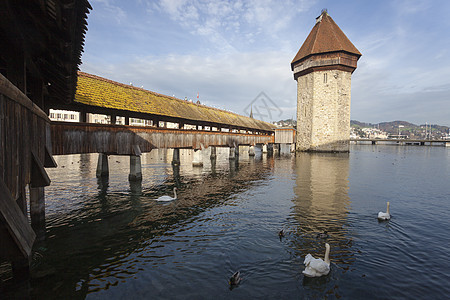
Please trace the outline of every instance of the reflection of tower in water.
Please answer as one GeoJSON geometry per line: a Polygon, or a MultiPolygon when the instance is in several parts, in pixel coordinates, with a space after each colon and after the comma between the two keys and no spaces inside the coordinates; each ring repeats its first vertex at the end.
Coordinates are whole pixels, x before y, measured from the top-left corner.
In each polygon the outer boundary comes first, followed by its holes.
{"type": "Polygon", "coordinates": [[[348,191],[349,157],[347,153],[334,154],[326,153],[298,153],[296,159],[296,185],[294,189],[295,195],[293,217],[298,229],[294,247],[296,252],[300,251],[299,255],[303,256],[309,253],[323,258],[325,241],[332,246],[331,257],[332,262],[347,264],[352,262],[352,253],[350,249],[352,241],[348,231],[348,212],[349,200],[348,191]],[[317,237],[317,234],[327,230],[329,237],[325,239],[317,237]]]}

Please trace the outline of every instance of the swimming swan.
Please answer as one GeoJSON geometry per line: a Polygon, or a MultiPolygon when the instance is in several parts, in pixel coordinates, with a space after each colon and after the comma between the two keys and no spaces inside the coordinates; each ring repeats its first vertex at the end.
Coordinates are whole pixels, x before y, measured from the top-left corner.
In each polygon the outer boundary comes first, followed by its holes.
{"type": "Polygon", "coordinates": [[[390,204],[391,203],[387,202],[387,208],[386,213],[382,212],[379,212],[378,215],[378,219],[381,220],[389,220],[391,218],[389,208],[390,204]]]}
{"type": "Polygon", "coordinates": [[[330,258],[329,260],[330,247],[328,243],[325,244],[326,250],[324,260],[320,258],[314,258],[311,254],[307,254],[304,261],[305,266],[305,270],[302,272],[305,276],[310,277],[319,277],[325,275],[327,275],[330,271],[330,258]]]}
{"type": "Polygon", "coordinates": [[[175,186],[173,190],[174,194],[174,197],[166,196],[168,195],[160,196],[160,197],[155,200],[157,201],[169,201],[176,200],[177,198],[177,192],[176,194],[177,189],[175,186]]]}

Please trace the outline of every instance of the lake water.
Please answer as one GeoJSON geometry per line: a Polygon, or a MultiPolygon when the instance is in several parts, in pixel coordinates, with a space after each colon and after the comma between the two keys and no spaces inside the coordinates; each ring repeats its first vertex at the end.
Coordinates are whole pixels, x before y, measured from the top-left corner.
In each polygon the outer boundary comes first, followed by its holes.
{"type": "Polygon", "coordinates": [[[450,148],[421,146],[352,145],[350,154],[291,154],[272,157],[259,153],[253,159],[242,148],[238,163],[228,161],[228,149],[219,149],[216,164],[211,164],[207,152],[203,168],[192,168],[192,150],[181,150],[181,168],[172,168],[170,151],[156,150],[142,156],[143,185],[128,183],[129,157],[109,157],[110,172],[109,181],[97,180],[95,176],[97,154],[56,157],[59,168],[47,170],[52,180],[52,185],[46,189],[47,221],[45,239],[35,245],[32,267],[31,296],[37,299],[252,299],[256,298],[303,299],[327,298],[362,299],[444,299],[450,296],[450,261],[448,251],[450,241],[450,148]],[[304,256],[309,253],[323,258],[326,241],[331,247],[331,272],[322,278],[305,278],[302,273],[304,256]],[[385,211],[387,200],[391,205],[392,220],[380,223],[377,218],[378,211],[385,211]],[[178,189],[178,200],[166,203],[155,202],[160,195],[172,195],[175,185],[178,189]],[[230,289],[228,282],[231,275],[239,269],[243,280],[237,287],[230,289]],[[328,230],[329,237],[323,240],[315,235],[328,230]],[[278,233],[284,227],[286,234],[280,241],[278,233]]]}

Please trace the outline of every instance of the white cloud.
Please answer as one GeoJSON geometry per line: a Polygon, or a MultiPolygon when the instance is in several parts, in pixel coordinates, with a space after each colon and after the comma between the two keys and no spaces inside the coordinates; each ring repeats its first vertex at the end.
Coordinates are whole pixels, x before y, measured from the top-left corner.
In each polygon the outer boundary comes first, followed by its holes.
{"type": "Polygon", "coordinates": [[[221,0],[215,1],[193,0],[180,0],[176,1],[164,0],[160,0],[156,7],[159,12],[166,13],[173,21],[178,23],[194,35],[200,35],[206,37],[215,49],[225,53],[236,51],[258,40],[258,37],[263,40],[268,34],[272,38],[278,38],[278,34],[283,31],[290,29],[287,27],[291,24],[292,18],[315,3],[315,1],[286,1],[280,2],[272,0],[258,1],[229,1],[221,0]],[[249,39],[245,37],[252,37],[249,39]]]}

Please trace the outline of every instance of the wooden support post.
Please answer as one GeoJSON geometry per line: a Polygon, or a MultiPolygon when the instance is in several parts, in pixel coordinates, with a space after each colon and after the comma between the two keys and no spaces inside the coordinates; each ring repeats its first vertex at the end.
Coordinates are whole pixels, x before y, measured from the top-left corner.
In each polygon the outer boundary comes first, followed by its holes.
{"type": "Polygon", "coordinates": [[[249,156],[255,156],[255,146],[251,145],[249,147],[249,156]]]}
{"type": "Polygon", "coordinates": [[[23,189],[20,193],[19,197],[16,200],[16,202],[20,209],[23,213],[26,218],[28,219],[27,208],[27,202],[25,188],[23,188],[23,189]]]}
{"type": "Polygon", "coordinates": [[[279,155],[280,153],[280,144],[276,143],[277,144],[273,144],[273,151],[275,155],[279,155]]]}
{"type": "Polygon", "coordinates": [[[239,164],[238,159],[231,159],[233,160],[229,160],[229,166],[230,176],[232,177],[236,175],[236,170],[237,172],[239,168],[239,164]]]}
{"type": "Polygon", "coordinates": [[[124,121],[125,125],[129,125],[130,121],[129,122],[129,117],[125,116],[124,119],[124,121]]]}
{"type": "Polygon", "coordinates": [[[88,121],[88,117],[86,112],[84,111],[80,111],[79,114],[79,122],[82,123],[87,123],[88,121]]]}
{"type": "Polygon", "coordinates": [[[44,187],[38,187],[36,188],[30,188],[30,209],[31,225],[36,235],[37,241],[41,241],[45,240],[45,199],[45,192],[44,187]]]}
{"type": "Polygon", "coordinates": [[[135,181],[131,180],[130,182],[129,180],[131,195],[136,196],[138,196],[142,194],[142,180],[137,180],[135,181]]]}
{"type": "Polygon", "coordinates": [[[111,124],[114,125],[116,124],[117,119],[117,115],[113,114],[110,116],[111,120],[111,124]]]}
{"type": "Polygon", "coordinates": [[[97,181],[99,193],[99,195],[106,195],[107,190],[109,186],[109,177],[107,176],[103,176],[105,177],[97,177],[97,181]]]}
{"type": "Polygon", "coordinates": [[[108,177],[109,175],[108,157],[107,154],[103,153],[99,153],[97,168],[96,175],[98,177],[108,177]]]}
{"type": "Polygon", "coordinates": [[[193,157],[193,161],[192,163],[194,167],[201,167],[203,166],[202,155],[202,150],[198,149],[196,150],[194,149],[193,157]]]}
{"type": "Polygon", "coordinates": [[[173,151],[173,155],[172,164],[178,166],[180,165],[180,157],[179,150],[181,149],[177,148],[174,148],[173,151]]]}
{"type": "Polygon", "coordinates": [[[172,164],[173,176],[175,182],[175,186],[181,186],[180,169],[180,165],[172,164]]]}
{"type": "Polygon", "coordinates": [[[268,155],[272,155],[274,151],[274,144],[267,144],[267,153],[268,155]]]}
{"type": "Polygon", "coordinates": [[[214,146],[210,146],[210,159],[212,160],[217,158],[216,149],[216,147],[214,146]]]}
{"type": "Polygon", "coordinates": [[[234,147],[230,147],[229,150],[229,158],[230,160],[234,160],[236,157],[236,148],[234,147]]]}
{"type": "Polygon", "coordinates": [[[142,179],[141,159],[141,156],[130,155],[130,168],[129,181],[141,181],[142,179]]]}

